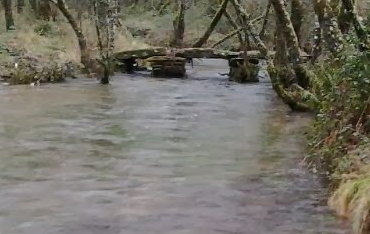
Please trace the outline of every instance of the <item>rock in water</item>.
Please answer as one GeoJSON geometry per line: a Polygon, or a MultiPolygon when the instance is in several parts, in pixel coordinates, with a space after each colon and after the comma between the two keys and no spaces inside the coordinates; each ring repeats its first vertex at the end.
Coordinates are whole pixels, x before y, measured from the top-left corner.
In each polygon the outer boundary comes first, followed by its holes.
{"type": "Polygon", "coordinates": [[[244,62],[244,58],[233,58],[229,60],[229,79],[230,81],[234,81],[239,83],[258,82],[259,82],[258,74],[259,70],[259,60],[257,59],[249,59],[247,63],[244,62]]]}
{"type": "Polygon", "coordinates": [[[185,63],[186,65],[186,59],[184,58],[179,57],[163,56],[156,56],[148,59],[146,60],[150,63],[150,67],[152,67],[152,76],[156,77],[181,78],[185,76],[186,74],[185,63]]]}

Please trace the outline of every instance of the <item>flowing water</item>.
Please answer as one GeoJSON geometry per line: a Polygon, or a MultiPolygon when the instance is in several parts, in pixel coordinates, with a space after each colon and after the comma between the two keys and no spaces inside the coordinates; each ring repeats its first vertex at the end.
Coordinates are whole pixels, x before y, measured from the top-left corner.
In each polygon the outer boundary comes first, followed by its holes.
{"type": "Polygon", "coordinates": [[[336,234],[349,233],[344,224],[335,219],[324,204],[325,190],[300,163],[302,156],[302,134],[297,131],[299,125],[307,122],[307,118],[288,114],[287,109],[277,101],[275,95],[268,82],[251,85],[232,84],[217,73],[227,71],[225,64],[219,61],[209,60],[191,70],[189,79],[156,79],[143,76],[116,76],[110,86],[101,86],[88,79],[81,79],[64,84],[35,87],[24,86],[2,87],[0,91],[0,234],[203,234],[273,234],[317,233],[336,234]]]}

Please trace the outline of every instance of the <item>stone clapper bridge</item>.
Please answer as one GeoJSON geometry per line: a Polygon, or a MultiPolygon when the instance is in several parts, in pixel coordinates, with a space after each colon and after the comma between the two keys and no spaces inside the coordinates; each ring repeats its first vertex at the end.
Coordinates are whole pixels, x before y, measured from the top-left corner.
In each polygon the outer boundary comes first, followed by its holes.
{"type": "MultiPolygon", "coordinates": [[[[132,73],[134,72],[137,60],[143,60],[146,64],[147,67],[151,67],[151,74],[155,77],[169,77],[180,78],[186,76],[185,64],[195,58],[201,59],[204,58],[210,58],[225,59],[229,60],[229,68],[230,66],[229,79],[235,79],[231,75],[235,73],[235,68],[244,61],[240,52],[235,52],[224,50],[220,50],[209,48],[184,48],[180,49],[172,48],[159,47],[155,48],[151,48],[125,51],[115,53],[115,59],[122,69],[123,72],[132,73]]],[[[258,72],[258,59],[262,57],[258,51],[252,51],[248,53],[249,62],[254,65],[254,69],[258,72]]],[[[258,81],[257,73],[253,81],[258,81]]],[[[245,77],[245,80],[251,80],[251,77],[245,77]]]]}
{"type": "MultiPolygon", "coordinates": [[[[147,67],[151,67],[151,75],[155,77],[169,77],[180,78],[186,76],[185,64],[195,58],[202,59],[206,58],[213,59],[225,59],[229,61],[229,80],[231,80],[242,83],[247,82],[258,82],[259,62],[260,59],[267,59],[258,51],[248,51],[247,56],[249,64],[247,72],[245,69],[243,52],[236,52],[225,50],[221,50],[210,48],[183,48],[179,49],[175,48],[155,47],[157,48],[152,48],[133,50],[123,51],[115,53],[114,57],[117,63],[123,72],[132,73],[135,71],[135,65],[138,59],[145,62],[147,67]]],[[[268,56],[271,57],[276,53],[273,51],[269,51],[268,56]]],[[[308,57],[308,54],[302,54],[302,57],[308,57]]]]}

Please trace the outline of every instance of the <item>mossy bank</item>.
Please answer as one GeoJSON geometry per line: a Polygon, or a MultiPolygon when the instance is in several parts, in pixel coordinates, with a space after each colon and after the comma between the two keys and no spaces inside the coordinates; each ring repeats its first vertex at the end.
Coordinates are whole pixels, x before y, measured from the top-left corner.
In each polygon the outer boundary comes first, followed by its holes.
{"type": "Polygon", "coordinates": [[[339,216],[347,218],[351,221],[353,232],[357,234],[370,233],[370,142],[369,138],[370,126],[370,66],[370,52],[353,52],[357,50],[350,49],[343,52],[343,56],[338,59],[316,67],[315,69],[319,79],[316,83],[316,96],[321,104],[314,122],[308,131],[308,150],[309,154],[306,159],[313,171],[329,179],[331,195],[329,201],[329,205],[339,216]]]}

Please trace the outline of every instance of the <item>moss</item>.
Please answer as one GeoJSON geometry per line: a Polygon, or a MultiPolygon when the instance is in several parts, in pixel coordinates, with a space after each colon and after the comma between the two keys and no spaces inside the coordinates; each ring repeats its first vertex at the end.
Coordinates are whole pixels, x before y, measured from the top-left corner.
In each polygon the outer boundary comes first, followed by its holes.
{"type": "Polygon", "coordinates": [[[243,58],[234,58],[236,59],[231,59],[229,63],[230,70],[229,75],[229,79],[236,82],[240,83],[253,82],[258,82],[259,80],[258,76],[259,70],[258,60],[254,59],[250,59],[250,61],[246,63],[243,58]]]}
{"type": "Polygon", "coordinates": [[[283,87],[281,80],[287,80],[289,75],[288,70],[283,68],[279,69],[275,68],[271,62],[268,66],[268,73],[269,73],[273,88],[281,99],[282,99],[284,103],[288,105],[292,110],[304,112],[312,112],[318,106],[318,102],[313,94],[297,85],[293,84],[289,85],[287,88],[283,87]]]}

